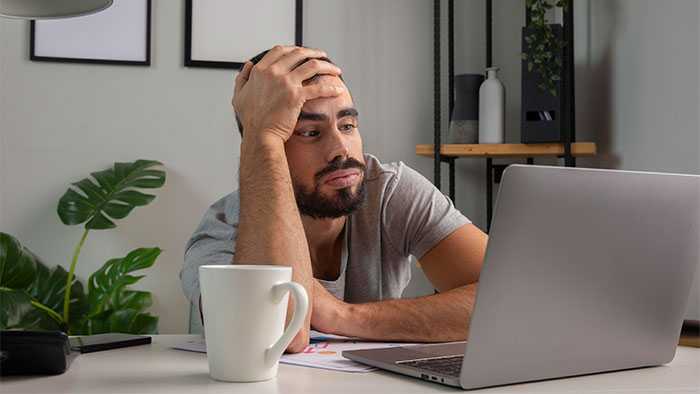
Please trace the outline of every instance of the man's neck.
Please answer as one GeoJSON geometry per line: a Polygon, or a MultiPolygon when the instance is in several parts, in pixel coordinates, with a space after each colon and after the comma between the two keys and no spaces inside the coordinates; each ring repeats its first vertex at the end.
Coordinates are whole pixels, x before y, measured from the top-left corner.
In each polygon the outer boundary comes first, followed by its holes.
{"type": "Polygon", "coordinates": [[[310,254],[313,276],[320,279],[329,280],[335,280],[340,273],[340,259],[342,240],[341,238],[346,219],[345,217],[334,219],[313,219],[306,216],[302,216],[302,223],[304,228],[310,254]]]}
{"type": "Polygon", "coordinates": [[[307,240],[310,249],[319,250],[331,248],[338,241],[346,222],[346,217],[342,217],[333,219],[314,219],[310,217],[302,215],[301,217],[307,240]]]}

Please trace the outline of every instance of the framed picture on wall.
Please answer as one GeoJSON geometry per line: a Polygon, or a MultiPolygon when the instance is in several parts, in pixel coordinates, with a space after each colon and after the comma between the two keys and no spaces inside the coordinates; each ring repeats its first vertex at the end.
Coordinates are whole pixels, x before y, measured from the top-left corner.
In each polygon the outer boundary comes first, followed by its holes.
{"type": "Polygon", "coordinates": [[[285,45],[302,45],[302,0],[186,0],[186,6],[184,62],[187,67],[200,67],[240,69],[245,62],[257,54],[278,44],[285,45]]]}
{"type": "Polygon", "coordinates": [[[63,19],[30,21],[30,60],[35,61],[105,64],[138,65],[150,66],[151,0],[114,0],[113,5],[104,11],[86,16],[63,19]]]}

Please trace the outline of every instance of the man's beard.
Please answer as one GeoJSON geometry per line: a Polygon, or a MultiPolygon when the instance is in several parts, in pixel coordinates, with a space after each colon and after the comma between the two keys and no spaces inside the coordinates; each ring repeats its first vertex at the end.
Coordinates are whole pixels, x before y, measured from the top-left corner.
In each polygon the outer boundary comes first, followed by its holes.
{"type": "Polygon", "coordinates": [[[366,169],[365,165],[353,158],[349,158],[343,161],[338,156],[326,167],[317,173],[314,178],[315,182],[314,191],[309,191],[301,185],[295,182],[294,185],[295,196],[300,214],[316,219],[320,219],[337,218],[349,215],[361,206],[364,201],[366,192],[365,184],[366,180],[366,169]],[[331,172],[351,168],[361,169],[362,179],[355,192],[353,193],[350,187],[339,189],[333,192],[337,196],[330,197],[323,195],[320,190],[320,179],[331,172]]]}

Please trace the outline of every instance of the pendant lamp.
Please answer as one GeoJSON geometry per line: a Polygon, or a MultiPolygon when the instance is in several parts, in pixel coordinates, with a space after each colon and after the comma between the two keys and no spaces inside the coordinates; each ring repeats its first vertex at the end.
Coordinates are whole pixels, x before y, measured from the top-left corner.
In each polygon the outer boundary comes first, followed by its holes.
{"type": "Polygon", "coordinates": [[[107,8],[112,5],[113,0],[0,0],[0,17],[4,17],[22,19],[50,19],[67,18],[87,15],[99,12],[107,8]]]}

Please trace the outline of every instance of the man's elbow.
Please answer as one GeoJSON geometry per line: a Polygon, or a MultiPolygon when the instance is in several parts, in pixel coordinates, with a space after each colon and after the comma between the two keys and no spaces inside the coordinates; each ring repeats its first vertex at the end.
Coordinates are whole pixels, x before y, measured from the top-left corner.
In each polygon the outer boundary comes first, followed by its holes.
{"type": "Polygon", "coordinates": [[[302,328],[292,341],[288,346],[286,350],[287,353],[299,353],[303,351],[309,345],[310,341],[309,331],[302,328]]]}

